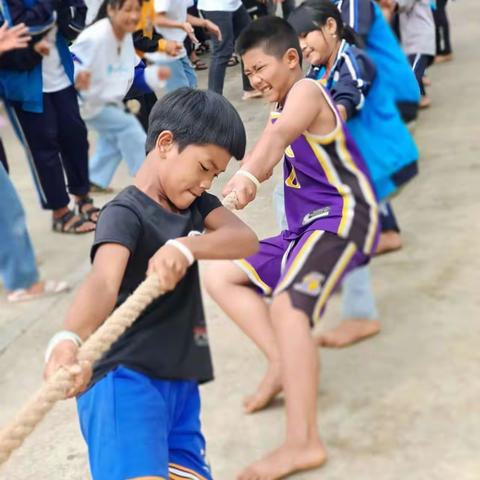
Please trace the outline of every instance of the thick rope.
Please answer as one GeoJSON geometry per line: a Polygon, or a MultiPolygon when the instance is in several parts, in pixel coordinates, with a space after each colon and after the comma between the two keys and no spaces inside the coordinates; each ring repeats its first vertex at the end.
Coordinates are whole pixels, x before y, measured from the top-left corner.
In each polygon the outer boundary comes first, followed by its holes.
{"type": "MultiPolygon", "coordinates": [[[[6,462],[14,450],[20,447],[24,441],[52,408],[57,401],[65,399],[67,393],[73,385],[73,376],[68,370],[61,368],[51,376],[23,407],[10,424],[0,431],[0,465],[6,462]]],[[[108,319],[91,335],[79,349],[78,358],[80,362],[86,361],[93,365],[97,361],[108,351],[113,343],[133,324],[150,303],[162,294],[156,275],[151,275],[144,281],[137,288],[120,307],[116,309],[108,319]]],[[[236,197],[234,191],[224,199],[224,206],[230,209],[234,209],[236,197]]]]}

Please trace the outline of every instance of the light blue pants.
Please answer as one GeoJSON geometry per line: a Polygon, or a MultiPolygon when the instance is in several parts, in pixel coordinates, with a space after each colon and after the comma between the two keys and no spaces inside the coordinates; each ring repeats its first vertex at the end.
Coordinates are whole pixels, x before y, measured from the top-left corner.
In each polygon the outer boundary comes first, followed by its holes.
{"type": "Polygon", "coordinates": [[[40,279],[36,265],[34,252],[26,226],[25,215],[19,198],[3,165],[0,162],[0,279],[4,282],[4,287],[8,290],[27,289],[40,279]]]}
{"type": "Polygon", "coordinates": [[[197,88],[197,77],[194,69],[188,57],[185,56],[181,58],[173,61],[165,61],[157,62],[156,64],[169,67],[171,71],[171,76],[167,81],[165,91],[170,92],[182,87],[197,88]]]}
{"type": "Polygon", "coordinates": [[[87,126],[95,131],[98,135],[95,152],[89,162],[89,174],[91,182],[104,188],[108,187],[118,166],[123,158],[126,162],[130,176],[135,175],[145,159],[145,149],[146,135],[141,125],[135,116],[116,106],[106,105],[98,115],[86,121],[87,126]]]}
{"type": "MultiPolygon", "coordinates": [[[[362,266],[348,273],[345,277],[342,284],[342,306],[341,311],[342,319],[376,319],[378,315],[376,304],[371,282],[369,270],[369,266],[362,266]]],[[[283,231],[287,228],[284,203],[284,194],[283,183],[278,183],[273,192],[275,210],[278,224],[283,231]]]]}

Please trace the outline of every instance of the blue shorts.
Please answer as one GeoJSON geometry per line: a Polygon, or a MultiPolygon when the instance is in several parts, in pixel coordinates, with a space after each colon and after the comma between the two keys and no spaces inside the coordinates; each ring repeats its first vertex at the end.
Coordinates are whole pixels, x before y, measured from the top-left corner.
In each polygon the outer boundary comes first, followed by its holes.
{"type": "Polygon", "coordinates": [[[124,480],[137,477],[156,476],[166,479],[212,480],[211,474],[205,458],[205,441],[201,432],[200,413],[200,400],[198,384],[192,381],[168,380],[157,380],[135,371],[120,366],[102,379],[78,398],[77,405],[82,433],[88,445],[90,467],[93,480],[124,480]]]}

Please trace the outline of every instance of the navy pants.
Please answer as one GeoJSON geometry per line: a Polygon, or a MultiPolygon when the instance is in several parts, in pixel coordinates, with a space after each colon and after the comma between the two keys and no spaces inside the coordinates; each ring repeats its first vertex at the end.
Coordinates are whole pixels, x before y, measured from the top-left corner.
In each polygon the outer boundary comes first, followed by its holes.
{"type": "Polygon", "coordinates": [[[42,207],[49,210],[56,210],[67,206],[70,200],[67,190],[66,177],[69,193],[80,196],[88,194],[89,189],[87,129],[80,115],[76,90],[72,86],[57,92],[43,94],[44,108],[42,113],[25,112],[19,105],[14,105],[17,119],[20,127],[19,132],[27,154],[41,201],[42,207]]]}
{"type": "Polygon", "coordinates": [[[422,96],[426,96],[425,86],[424,88],[423,80],[426,70],[431,64],[433,60],[433,56],[425,54],[412,54],[407,56],[412,68],[418,82],[420,90],[422,96]]]}
{"type": "Polygon", "coordinates": [[[449,20],[446,11],[447,0],[437,0],[437,8],[433,12],[435,22],[436,32],[436,53],[439,55],[447,55],[452,53],[450,38],[449,20]]]}
{"type": "MultiPolygon", "coordinates": [[[[221,43],[215,36],[212,36],[213,48],[211,63],[209,73],[208,88],[216,93],[223,94],[224,83],[227,64],[234,52],[235,42],[240,34],[249,24],[251,20],[246,8],[242,5],[240,8],[233,12],[223,11],[206,11],[202,12],[203,16],[214,23],[220,28],[222,35],[222,39],[221,43]]],[[[246,91],[252,90],[249,80],[243,72],[243,64],[242,66],[242,74],[243,90],[246,91]]]]}

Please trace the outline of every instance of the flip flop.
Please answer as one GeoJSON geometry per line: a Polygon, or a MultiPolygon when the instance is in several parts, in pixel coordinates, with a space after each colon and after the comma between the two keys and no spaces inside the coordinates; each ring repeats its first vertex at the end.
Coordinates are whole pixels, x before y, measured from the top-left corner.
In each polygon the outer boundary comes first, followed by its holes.
{"type": "Polygon", "coordinates": [[[44,287],[42,292],[35,293],[31,293],[26,289],[18,289],[11,292],[7,295],[7,301],[11,303],[16,303],[29,301],[39,299],[58,294],[65,292],[70,290],[70,286],[66,282],[62,281],[59,282],[51,280],[44,281],[44,287]]]}
{"type": "Polygon", "coordinates": [[[208,65],[204,62],[199,59],[196,59],[198,60],[192,62],[193,65],[195,70],[198,71],[206,70],[208,69],[208,65]]]}

